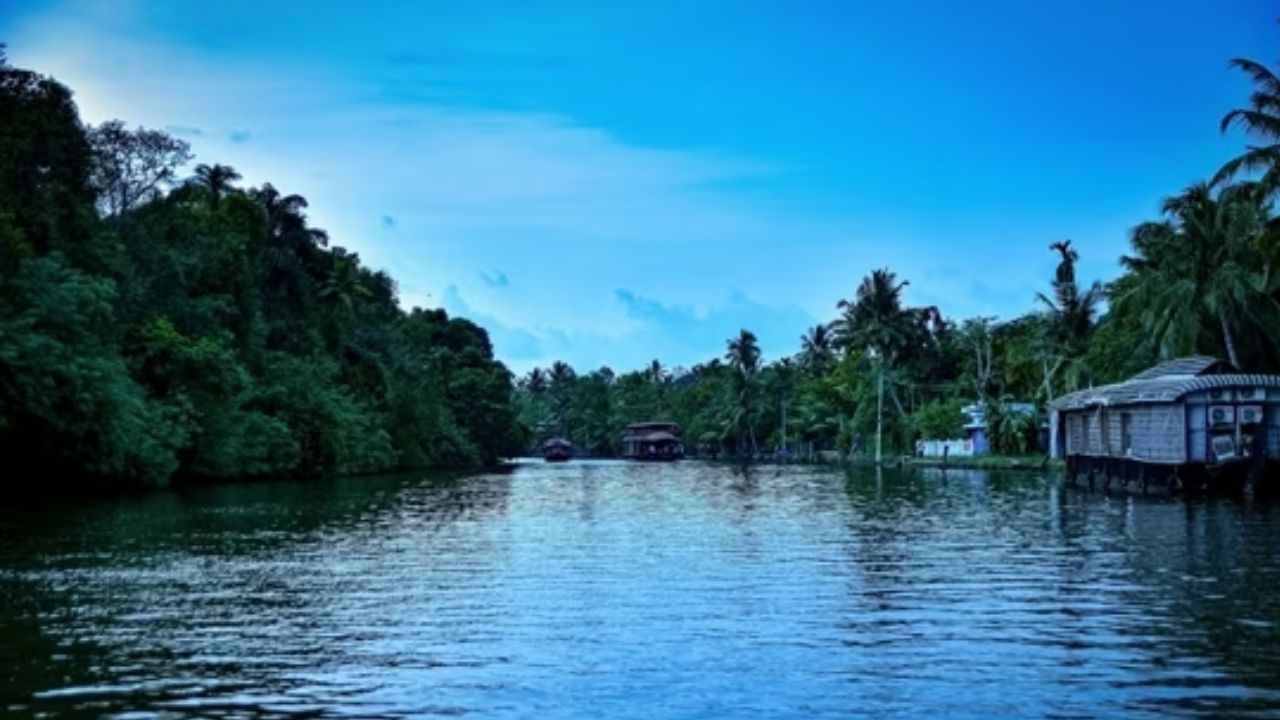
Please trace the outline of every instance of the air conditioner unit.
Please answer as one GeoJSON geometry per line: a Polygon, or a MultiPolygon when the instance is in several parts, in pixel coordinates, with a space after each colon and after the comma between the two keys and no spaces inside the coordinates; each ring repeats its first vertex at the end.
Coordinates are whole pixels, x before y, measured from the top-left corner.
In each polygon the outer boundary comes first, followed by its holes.
{"type": "Polygon", "coordinates": [[[1220,460],[1230,459],[1236,455],[1236,448],[1234,438],[1228,435],[1218,435],[1211,438],[1211,449],[1215,459],[1220,460]]]}
{"type": "Polygon", "coordinates": [[[1235,409],[1233,406],[1219,405],[1209,407],[1209,423],[1212,425],[1227,425],[1234,424],[1235,420],[1235,409]]]}
{"type": "Polygon", "coordinates": [[[1263,422],[1263,406],[1259,405],[1245,405],[1237,408],[1237,414],[1239,419],[1239,423],[1243,425],[1248,424],[1258,424],[1263,422]]]}

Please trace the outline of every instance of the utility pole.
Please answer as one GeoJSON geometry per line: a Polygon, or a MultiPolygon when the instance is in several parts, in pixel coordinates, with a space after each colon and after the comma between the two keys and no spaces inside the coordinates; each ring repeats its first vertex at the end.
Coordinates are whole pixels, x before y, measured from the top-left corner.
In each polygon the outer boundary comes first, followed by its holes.
{"type": "Polygon", "coordinates": [[[782,415],[781,420],[781,434],[782,438],[781,447],[784,458],[788,457],[787,448],[787,432],[786,434],[787,417],[786,413],[787,407],[787,402],[785,398],[781,402],[781,411],[782,415]]]}
{"type": "Polygon", "coordinates": [[[878,385],[877,414],[876,449],[875,461],[878,467],[881,462],[881,449],[883,418],[883,361],[879,362],[878,385]]]}

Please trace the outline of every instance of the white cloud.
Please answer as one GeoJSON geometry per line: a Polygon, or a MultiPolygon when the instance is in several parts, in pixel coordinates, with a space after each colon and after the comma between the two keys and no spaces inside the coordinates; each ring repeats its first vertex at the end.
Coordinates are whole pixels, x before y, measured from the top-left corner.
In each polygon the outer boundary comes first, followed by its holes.
{"type": "Polygon", "coordinates": [[[704,150],[643,147],[555,113],[506,111],[410,101],[388,101],[371,79],[341,76],[303,59],[260,63],[175,44],[142,31],[132,4],[105,3],[51,11],[24,21],[9,34],[12,61],[53,75],[72,87],[87,121],[121,120],[170,130],[192,143],[200,161],[232,164],[250,185],[266,181],[310,199],[312,221],[375,267],[387,268],[398,279],[405,305],[463,307],[494,328],[496,346],[520,364],[563,356],[581,365],[640,363],[656,355],[673,364],[721,354],[724,334],[741,322],[767,337],[779,357],[811,321],[833,317],[836,299],[851,296],[861,275],[885,264],[915,282],[907,298],[937,304],[948,313],[1001,312],[1005,297],[1025,294],[1029,309],[1031,287],[1053,267],[1048,252],[1000,259],[1009,269],[983,289],[971,279],[988,276],[993,258],[977,255],[961,242],[941,253],[942,240],[898,218],[819,217],[761,206],[733,188],[742,181],[770,180],[803,170],[704,150]],[[646,316],[614,295],[619,286],[656,307],[664,311],[646,316]]]}

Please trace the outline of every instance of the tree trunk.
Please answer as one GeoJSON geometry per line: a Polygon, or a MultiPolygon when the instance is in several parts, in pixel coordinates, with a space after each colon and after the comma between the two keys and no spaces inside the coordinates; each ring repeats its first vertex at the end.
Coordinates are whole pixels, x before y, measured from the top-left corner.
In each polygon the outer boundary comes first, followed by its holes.
{"type": "Polygon", "coordinates": [[[1220,308],[1217,315],[1220,322],[1225,347],[1228,355],[1228,359],[1235,368],[1240,369],[1240,364],[1237,355],[1234,339],[1232,334],[1224,311],[1220,308]]]}

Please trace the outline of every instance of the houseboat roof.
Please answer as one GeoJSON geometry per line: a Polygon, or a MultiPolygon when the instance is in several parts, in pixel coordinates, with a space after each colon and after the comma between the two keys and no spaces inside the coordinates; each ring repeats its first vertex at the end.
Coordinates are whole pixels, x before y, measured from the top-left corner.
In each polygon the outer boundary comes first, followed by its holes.
{"type": "Polygon", "coordinates": [[[1170,361],[1153,367],[1126,381],[1075,392],[1065,395],[1050,403],[1049,408],[1056,411],[1084,409],[1089,407],[1176,402],[1191,393],[1207,389],[1238,387],[1280,387],[1280,376],[1239,373],[1230,363],[1211,357],[1195,356],[1170,361]]]}
{"type": "Polygon", "coordinates": [[[680,438],[671,433],[662,431],[655,431],[641,435],[633,436],[628,439],[646,442],[679,442],[680,438]]]}
{"type": "Polygon", "coordinates": [[[572,447],[572,443],[565,439],[556,437],[558,438],[552,438],[543,443],[543,448],[558,447],[565,447],[570,448],[572,447]]]}
{"type": "Polygon", "coordinates": [[[671,432],[677,434],[681,434],[681,428],[677,423],[671,422],[666,422],[656,421],[654,422],[645,422],[629,424],[626,428],[626,433],[637,433],[649,431],[658,431],[671,432]]]}
{"type": "Polygon", "coordinates": [[[1148,380],[1153,379],[1235,373],[1239,371],[1229,363],[1223,360],[1209,356],[1189,356],[1172,360],[1158,364],[1134,376],[1131,380],[1148,380]]]}

